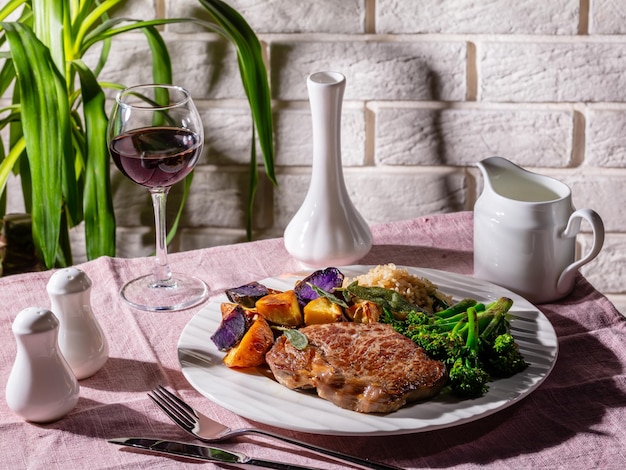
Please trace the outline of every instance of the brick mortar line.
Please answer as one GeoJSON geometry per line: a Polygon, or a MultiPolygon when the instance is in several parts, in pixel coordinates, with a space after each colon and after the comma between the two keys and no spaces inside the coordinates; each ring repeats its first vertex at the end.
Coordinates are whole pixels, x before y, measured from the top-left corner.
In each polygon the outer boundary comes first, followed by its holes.
{"type": "MultiPolygon", "coordinates": [[[[353,174],[386,173],[390,175],[411,173],[416,174],[430,174],[456,173],[469,171],[471,175],[478,174],[473,172],[477,168],[473,165],[377,165],[373,164],[349,165],[344,164],[343,169],[344,174],[353,174]]],[[[564,178],[600,176],[618,179],[622,178],[626,179],[626,168],[612,167],[594,167],[581,165],[576,167],[550,167],[525,165],[526,169],[533,172],[539,172],[547,176],[564,178]]],[[[237,165],[229,164],[224,166],[213,164],[198,164],[195,169],[205,173],[246,173],[250,167],[246,164],[237,165]]],[[[306,175],[311,173],[311,165],[286,165],[282,164],[275,167],[277,175],[306,175]]],[[[264,173],[263,167],[259,163],[259,173],[264,173]]]]}
{"type": "Polygon", "coordinates": [[[552,35],[508,34],[469,34],[435,33],[370,34],[304,33],[289,34],[281,33],[257,33],[259,39],[271,45],[272,42],[330,42],[334,41],[347,42],[387,42],[391,43],[412,42],[416,43],[449,42],[473,42],[532,43],[571,44],[578,43],[583,44],[606,43],[613,43],[618,44],[626,42],[626,34],[622,35],[615,34],[609,35],[566,35],[556,36],[552,35]]]}
{"type": "MultiPolygon", "coordinates": [[[[375,112],[379,109],[404,109],[459,110],[517,110],[540,111],[552,110],[557,111],[577,111],[583,113],[587,111],[626,111],[626,102],[587,102],[581,101],[563,102],[534,102],[528,101],[522,102],[500,101],[413,101],[405,100],[401,101],[387,100],[352,100],[343,100],[343,110],[354,110],[363,109],[375,112]]],[[[248,100],[231,98],[223,99],[208,99],[196,98],[195,101],[198,107],[206,110],[217,109],[248,109],[248,100]]],[[[309,103],[308,99],[286,100],[273,99],[272,103],[274,111],[296,110],[309,111],[309,103]]],[[[4,100],[0,100],[1,105],[4,100]]]]}
{"type": "MultiPolygon", "coordinates": [[[[343,165],[342,169],[344,174],[361,175],[385,173],[389,175],[404,175],[408,173],[417,174],[445,174],[464,173],[469,166],[429,166],[407,165],[398,165],[350,166],[343,165]]],[[[276,174],[289,176],[292,175],[307,175],[311,173],[311,166],[301,165],[294,166],[284,165],[276,166],[276,174]]]]}
{"type": "Polygon", "coordinates": [[[572,139],[571,150],[571,164],[575,166],[579,166],[583,165],[586,159],[586,144],[587,136],[586,127],[587,118],[585,113],[579,110],[575,110],[573,114],[572,139]]]}
{"type": "MultiPolygon", "coordinates": [[[[373,112],[379,109],[398,109],[405,108],[410,109],[417,108],[421,109],[444,110],[508,110],[512,109],[519,110],[531,110],[543,111],[547,110],[564,111],[583,111],[586,107],[586,103],[582,102],[505,102],[483,101],[411,101],[405,100],[401,101],[383,100],[364,100],[366,107],[371,108],[373,112]]],[[[623,103],[622,109],[626,111],[626,103],[623,103]]],[[[351,102],[358,102],[352,99],[351,102]]]]}
{"type": "Polygon", "coordinates": [[[605,176],[617,178],[626,178],[626,168],[618,167],[597,167],[585,166],[584,165],[573,167],[547,167],[526,165],[525,168],[531,171],[540,171],[547,176],[573,177],[580,176],[590,177],[593,176],[605,176]]]}
{"type": "MultiPolygon", "coordinates": [[[[354,34],[342,33],[256,33],[259,40],[269,45],[273,43],[322,42],[378,42],[399,43],[406,42],[421,43],[444,42],[491,42],[514,43],[587,44],[603,43],[626,44],[626,34],[622,35],[615,34],[607,35],[564,35],[556,36],[552,35],[510,34],[478,34],[426,33],[379,34],[361,33],[354,34]]],[[[218,34],[210,31],[202,31],[185,33],[166,30],[161,33],[165,40],[195,41],[200,40],[223,40],[218,34]]],[[[134,38],[146,39],[142,33],[129,32],[113,39],[134,38]]]]}

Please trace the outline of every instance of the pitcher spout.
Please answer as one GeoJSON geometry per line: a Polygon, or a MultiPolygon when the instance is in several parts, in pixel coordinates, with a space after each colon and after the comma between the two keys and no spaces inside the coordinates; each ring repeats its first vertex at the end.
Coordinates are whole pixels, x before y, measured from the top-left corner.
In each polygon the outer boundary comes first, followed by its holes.
{"type": "Polygon", "coordinates": [[[512,162],[502,157],[494,156],[479,161],[476,165],[481,170],[483,177],[487,180],[498,177],[505,173],[512,172],[525,172],[526,170],[512,162]]]}
{"type": "Polygon", "coordinates": [[[493,192],[497,192],[495,189],[494,184],[506,174],[510,174],[512,172],[524,171],[523,169],[512,162],[502,157],[495,156],[484,159],[476,164],[482,175],[484,183],[484,189],[493,192]]]}
{"type": "Polygon", "coordinates": [[[491,157],[476,163],[484,178],[484,191],[496,194],[508,200],[533,203],[551,202],[568,197],[570,193],[569,187],[561,182],[550,177],[531,172],[502,157],[491,157]]]}

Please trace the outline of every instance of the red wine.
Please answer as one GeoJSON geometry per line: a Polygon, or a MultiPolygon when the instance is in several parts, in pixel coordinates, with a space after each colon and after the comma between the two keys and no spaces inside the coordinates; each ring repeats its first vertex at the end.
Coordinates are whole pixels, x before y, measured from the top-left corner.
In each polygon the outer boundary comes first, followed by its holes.
{"type": "Polygon", "coordinates": [[[137,129],[117,136],[111,141],[109,150],[116,165],[123,174],[136,183],[148,187],[168,187],[181,180],[192,171],[199,156],[201,148],[201,144],[199,135],[186,129],[163,127],[137,129]]]}

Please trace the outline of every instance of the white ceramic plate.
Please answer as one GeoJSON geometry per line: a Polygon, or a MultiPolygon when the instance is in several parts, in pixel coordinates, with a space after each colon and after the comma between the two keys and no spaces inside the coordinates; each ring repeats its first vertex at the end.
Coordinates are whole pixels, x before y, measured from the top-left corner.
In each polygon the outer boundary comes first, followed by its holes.
{"type": "MultiPolygon", "coordinates": [[[[210,338],[220,323],[220,303],[227,300],[225,295],[213,299],[193,317],[184,329],[179,340],[178,354],[182,372],[191,385],[206,398],[243,417],[264,424],[304,432],[335,435],[389,435],[419,432],[455,426],[488,416],[513,404],[533,392],[549,375],[557,359],[558,343],[554,329],[546,317],[525,299],[505,289],[467,276],[430,269],[405,267],[410,273],[430,279],[441,291],[454,297],[457,301],[468,296],[484,303],[506,295],[515,301],[511,313],[511,330],[530,366],[524,371],[510,378],[491,382],[488,393],[479,399],[459,401],[443,394],[428,401],[412,404],[390,414],[364,414],[342,409],[310,393],[290,390],[276,382],[261,370],[243,371],[231,370],[221,363],[224,353],[217,350],[210,338]]],[[[297,273],[259,281],[268,287],[283,290],[292,289],[296,281],[309,273],[297,273]]],[[[346,277],[353,277],[368,271],[372,266],[350,266],[340,268],[346,277]]]]}

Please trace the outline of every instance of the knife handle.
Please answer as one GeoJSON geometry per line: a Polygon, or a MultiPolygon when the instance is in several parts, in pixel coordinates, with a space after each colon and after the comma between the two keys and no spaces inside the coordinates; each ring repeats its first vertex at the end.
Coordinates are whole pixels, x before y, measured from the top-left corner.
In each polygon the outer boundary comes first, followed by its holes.
{"type": "Polygon", "coordinates": [[[259,467],[268,468],[278,470],[320,470],[312,467],[307,467],[294,464],[284,463],[273,461],[258,459],[254,458],[251,458],[243,463],[247,465],[253,465],[259,467]]]}

